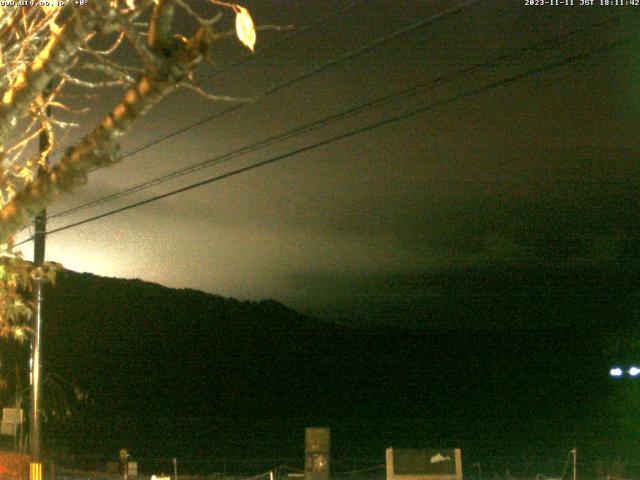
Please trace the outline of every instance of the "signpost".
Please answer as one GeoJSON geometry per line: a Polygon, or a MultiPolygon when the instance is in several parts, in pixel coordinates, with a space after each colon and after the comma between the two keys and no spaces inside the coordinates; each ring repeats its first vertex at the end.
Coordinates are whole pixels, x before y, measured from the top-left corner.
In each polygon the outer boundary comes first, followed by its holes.
{"type": "Polygon", "coordinates": [[[325,427],[319,428],[314,428],[310,427],[305,429],[305,480],[330,480],[330,429],[325,427]]]}
{"type": "Polygon", "coordinates": [[[12,436],[14,437],[14,449],[18,451],[18,432],[20,427],[23,423],[23,410],[16,408],[2,408],[2,422],[0,426],[0,434],[12,436]]]}
{"type": "Polygon", "coordinates": [[[387,448],[386,453],[387,480],[462,480],[462,466],[460,449],[399,449],[387,448]]]}

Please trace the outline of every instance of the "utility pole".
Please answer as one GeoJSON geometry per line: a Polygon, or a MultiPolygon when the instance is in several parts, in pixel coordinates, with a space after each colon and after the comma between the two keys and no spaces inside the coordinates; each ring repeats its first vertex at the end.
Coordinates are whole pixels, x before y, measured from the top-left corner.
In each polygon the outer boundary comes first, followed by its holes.
{"type": "MultiPolygon", "coordinates": [[[[33,287],[35,308],[34,317],[34,325],[31,344],[31,384],[30,407],[30,454],[33,461],[39,461],[41,454],[41,431],[40,427],[41,381],[42,376],[41,365],[41,328],[42,320],[43,280],[41,275],[36,275],[33,287]]],[[[46,208],[36,215],[34,223],[35,228],[34,241],[34,267],[40,267],[44,263],[45,253],[46,219],[46,208]]],[[[39,136],[39,152],[41,156],[49,150],[51,139],[47,129],[43,128],[39,136]]],[[[39,160],[36,174],[40,175],[46,167],[48,157],[44,158],[44,166],[39,160]]],[[[48,96],[50,88],[46,88],[43,96],[48,96]]],[[[46,107],[46,116],[50,116],[50,108],[46,107]]]]}

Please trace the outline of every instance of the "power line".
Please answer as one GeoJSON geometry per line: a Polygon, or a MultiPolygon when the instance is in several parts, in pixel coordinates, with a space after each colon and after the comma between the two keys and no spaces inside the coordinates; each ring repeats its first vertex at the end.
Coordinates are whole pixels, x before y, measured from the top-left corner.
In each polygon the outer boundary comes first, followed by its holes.
{"type": "MultiPolygon", "coordinates": [[[[51,230],[46,234],[49,235],[69,229],[159,200],[250,171],[329,144],[397,122],[468,97],[474,96],[537,74],[575,63],[591,56],[630,43],[638,35],[609,43],[551,63],[522,72],[477,88],[468,90],[450,97],[361,127],[329,138],[250,165],[191,184],[187,186],[134,203],[120,208],[51,230]]],[[[34,239],[30,238],[14,245],[18,246],[34,239]]]]}
{"type": "MultiPolygon", "coordinates": [[[[349,51],[339,56],[291,78],[277,84],[266,90],[250,102],[240,103],[160,137],[137,148],[123,155],[121,160],[134,155],[144,150],[222,116],[238,109],[245,105],[266,97],[274,93],[341,63],[373,49],[393,39],[403,36],[443,18],[459,13],[470,6],[486,0],[467,0],[467,1],[424,19],[417,21],[406,27],[401,28],[370,43],[349,51]]],[[[51,218],[64,216],[103,203],[108,200],[97,199],[99,200],[48,216],[51,218]]],[[[357,1],[344,8],[340,12],[358,5],[357,1]]],[[[132,187],[129,193],[140,190],[136,187],[132,187]]],[[[334,15],[324,17],[325,20],[333,17],[334,15]]],[[[211,164],[212,160],[206,163],[211,164]]]]}
{"type": "Polygon", "coordinates": [[[236,104],[228,108],[197,121],[189,125],[162,136],[135,149],[123,155],[121,159],[127,158],[144,150],[199,126],[237,110],[248,104],[253,103],[297,83],[320,73],[328,69],[380,46],[392,40],[415,31],[436,21],[458,13],[475,3],[479,3],[486,0],[468,0],[458,5],[424,19],[415,22],[408,26],[395,31],[372,42],[351,50],[327,62],[318,65],[298,75],[276,84],[269,88],[250,100],[236,104]]]}
{"type": "Polygon", "coordinates": [[[224,154],[172,172],[114,193],[49,216],[49,219],[60,218],[122,198],[129,195],[166,182],[216,164],[228,161],[234,158],[283,141],[323,127],[391,101],[395,101],[417,93],[428,88],[432,88],[451,80],[457,76],[470,73],[480,68],[496,66],[502,62],[512,59],[532,50],[538,51],[549,44],[555,45],[558,41],[589,31],[625,16],[619,15],[605,19],[566,33],[561,34],[504,54],[474,65],[463,67],[432,80],[420,83],[399,91],[377,98],[326,117],[292,129],[282,133],[224,154]]]}
{"type": "MultiPolygon", "coordinates": [[[[220,68],[208,74],[202,79],[195,83],[199,87],[205,82],[214,78],[233,69],[255,60],[256,57],[305,32],[316,26],[326,22],[356,7],[364,2],[364,0],[356,0],[351,3],[334,11],[327,15],[319,18],[287,34],[281,36],[276,40],[261,48],[258,46],[255,53],[245,56],[241,59],[225,67],[220,68]]],[[[57,147],[51,154],[56,154],[69,147],[57,147]]],[[[121,158],[125,158],[138,152],[129,152],[121,158]]],[[[156,144],[152,142],[149,146],[156,144]]]]}

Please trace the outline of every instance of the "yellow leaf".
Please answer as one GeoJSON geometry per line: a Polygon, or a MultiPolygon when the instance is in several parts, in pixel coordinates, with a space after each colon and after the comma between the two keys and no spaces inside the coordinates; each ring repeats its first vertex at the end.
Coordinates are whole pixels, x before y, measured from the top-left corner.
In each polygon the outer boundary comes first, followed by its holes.
{"type": "Polygon", "coordinates": [[[256,39],[256,34],[254,24],[248,10],[238,5],[234,5],[234,9],[236,13],[236,32],[239,40],[253,52],[256,39]]]}

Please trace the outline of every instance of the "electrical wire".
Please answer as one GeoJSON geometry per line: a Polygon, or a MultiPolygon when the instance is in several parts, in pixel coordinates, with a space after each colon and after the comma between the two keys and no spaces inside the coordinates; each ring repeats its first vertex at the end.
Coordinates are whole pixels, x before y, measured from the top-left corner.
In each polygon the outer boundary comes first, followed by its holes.
{"type": "MultiPolygon", "coordinates": [[[[404,28],[397,30],[370,43],[349,51],[342,55],[273,86],[260,94],[255,100],[263,98],[332,67],[373,49],[393,39],[400,37],[448,16],[456,14],[475,3],[479,3],[486,0],[467,0],[467,1],[424,19],[419,20],[404,28]]],[[[222,111],[195,122],[187,126],[162,136],[123,155],[121,159],[127,158],[144,150],[215,119],[240,108],[249,102],[245,102],[233,106],[222,111]]],[[[53,218],[67,215],[90,207],[82,205],[73,209],[51,215],[47,218],[53,218]]],[[[105,202],[100,198],[91,203],[91,207],[105,202]]],[[[360,2],[356,1],[341,11],[354,7],[360,2]]],[[[138,187],[132,187],[129,192],[139,191],[138,187]]],[[[333,18],[334,14],[323,18],[325,20],[333,18]]],[[[152,184],[157,184],[159,179],[155,179],[152,184]]],[[[184,171],[185,175],[193,170],[184,171]]],[[[175,179],[175,174],[170,177],[175,179]]],[[[213,163],[209,161],[207,165],[213,163]]]]}
{"type": "MultiPolygon", "coordinates": [[[[259,56],[270,50],[303,33],[310,30],[316,26],[326,22],[362,4],[366,0],[355,0],[349,4],[333,11],[329,14],[319,18],[287,34],[281,36],[276,40],[261,48],[259,46],[254,53],[245,56],[240,60],[234,62],[227,66],[218,69],[208,74],[198,81],[193,83],[197,86],[202,86],[203,83],[234,69],[253,61],[259,56]]],[[[59,147],[50,152],[52,156],[69,147],[59,147]]],[[[124,158],[137,152],[130,152],[122,157],[124,158]]]]}
{"type": "MultiPolygon", "coordinates": [[[[294,156],[348,138],[406,119],[444,105],[450,104],[459,100],[480,94],[534,75],[575,63],[596,54],[613,49],[637,39],[638,34],[624,39],[608,43],[565,58],[561,60],[548,63],[482,86],[468,90],[445,99],[434,102],[381,120],[305,146],[238,169],[203,180],[123,207],[48,231],[45,235],[50,235],[73,228],[125,211],[200,187],[220,181],[294,156]]],[[[13,245],[15,247],[33,240],[33,237],[13,245]]]]}
{"type": "Polygon", "coordinates": [[[326,70],[378,47],[392,40],[408,34],[449,16],[457,14],[472,5],[487,0],[468,0],[456,6],[415,22],[409,25],[377,39],[372,42],[351,50],[339,56],[274,85],[251,99],[234,105],[221,111],[206,117],[165,135],[134,149],[122,155],[121,160],[134,155],[144,150],[206,123],[212,121],[237,110],[248,104],[252,104],[288,87],[306,79],[319,74],[326,70]]]}
{"type": "MultiPolygon", "coordinates": [[[[351,50],[341,55],[302,73],[277,84],[266,90],[250,102],[237,104],[168,134],[162,136],[135,149],[123,155],[121,160],[134,155],[144,150],[222,116],[238,109],[247,104],[266,97],[314,75],[318,74],[332,67],[369,51],[394,39],[415,31],[436,21],[459,13],[474,4],[482,2],[486,0],[468,0],[455,6],[426,18],[417,21],[407,26],[392,32],[372,42],[351,50]]],[[[49,216],[49,218],[70,213],[67,211],[49,216]]],[[[21,228],[18,233],[22,232],[25,228],[21,228]]],[[[89,169],[94,172],[97,169],[89,169]]],[[[353,6],[358,3],[354,1],[353,6]]]]}
{"type": "Polygon", "coordinates": [[[570,32],[558,35],[471,66],[463,67],[443,75],[435,79],[420,83],[399,91],[369,101],[285,132],[190,166],[169,173],[71,208],[48,216],[47,219],[60,218],[119,199],[132,194],[200,170],[207,167],[225,162],[237,157],[257,150],[301,135],[344,119],[389,102],[409,97],[428,88],[432,88],[449,81],[460,75],[465,75],[486,67],[493,67],[503,62],[520,56],[524,53],[533,50],[540,52],[543,47],[550,45],[555,46],[559,41],[575,35],[591,31],[595,28],[608,24],[612,20],[617,20],[625,15],[611,17],[570,32]]]}

